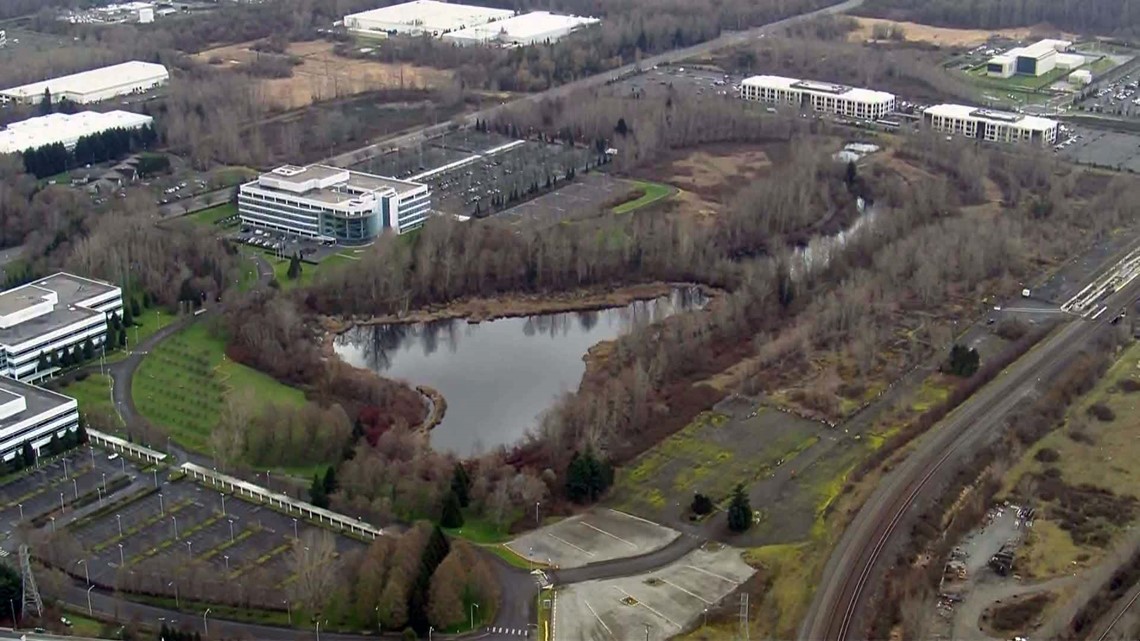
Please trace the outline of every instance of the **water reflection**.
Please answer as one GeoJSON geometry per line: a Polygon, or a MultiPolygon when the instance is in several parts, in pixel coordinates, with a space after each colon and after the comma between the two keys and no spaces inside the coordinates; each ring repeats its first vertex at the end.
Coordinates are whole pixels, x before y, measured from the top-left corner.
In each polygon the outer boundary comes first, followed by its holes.
{"type": "Polygon", "coordinates": [[[610,309],[531,316],[471,324],[459,319],[409,325],[381,325],[358,328],[338,338],[335,349],[346,361],[413,384],[426,384],[439,390],[449,402],[445,420],[432,433],[433,446],[467,456],[477,450],[515,443],[559,394],[577,387],[585,368],[583,356],[591,346],[624,334],[635,326],[655,322],[678,312],[703,306],[706,298],[697,288],[678,288],[669,296],[610,309]]]}

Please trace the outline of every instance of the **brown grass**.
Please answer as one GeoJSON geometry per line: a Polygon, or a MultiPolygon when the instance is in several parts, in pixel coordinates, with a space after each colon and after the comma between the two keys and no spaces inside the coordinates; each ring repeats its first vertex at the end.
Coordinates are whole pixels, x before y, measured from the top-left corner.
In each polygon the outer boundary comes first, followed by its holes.
{"type": "Polygon", "coordinates": [[[766,173],[773,164],[766,150],[754,145],[723,144],[707,146],[675,155],[639,173],[639,177],[669,184],[677,188],[678,192],[674,197],[673,211],[688,215],[715,215],[740,188],[766,173]]]}
{"type": "MultiPolygon", "coordinates": [[[[318,102],[384,89],[422,89],[439,87],[450,81],[452,74],[448,71],[410,65],[385,63],[339,57],[333,53],[333,43],[321,41],[290,43],[287,52],[303,61],[294,67],[292,77],[258,80],[267,104],[276,109],[297,109],[318,102]]],[[[224,67],[238,68],[252,61],[258,53],[248,48],[254,43],[250,42],[210,49],[195,55],[196,60],[207,62],[213,59],[221,59],[224,67]]]]}
{"type": "Polygon", "coordinates": [[[872,39],[872,30],[876,24],[895,24],[903,29],[906,40],[933,44],[948,47],[971,48],[987,42],[991,36],[1001,36],[1014,39],[1025,39],[1040,35],[1051,35],[1057,33],[1045,26],[1038,26],[1000,30],[962,29],[944,28],[909,22],[900,22],[881,19],[860,17],[856,19],[860,27],[847,35],[850,42],[864,42],[872,39]]]}

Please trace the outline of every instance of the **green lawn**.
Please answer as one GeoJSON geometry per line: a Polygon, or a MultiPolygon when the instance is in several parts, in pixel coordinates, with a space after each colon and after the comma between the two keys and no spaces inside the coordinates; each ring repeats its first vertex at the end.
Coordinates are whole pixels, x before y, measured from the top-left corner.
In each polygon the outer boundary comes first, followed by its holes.
{"type": "Polygon", "coordinates": [[[306,286],[312,284],[318,273],[324,272],[357,262],[356,258],[351,258],[338,252],[326,258],[318,264],[302,263],[300,277],[296,279],[288,279],[289,259],[279,259],[270,254],[266,256],[273,268],[275,278],[283,290],[306,286]]]}
{"type": "Polygon", "coordinates": [[[116,415],[110,398],[111,388],[111,379],[110,375],[94,373],[81,381],[72,382],[60,390],[61,393],[76,399],[81,411],[89,411],[93,410],[111,415],[116,415]]]}
{"type": "Polygon", "coordinates": [[[225,187],[237,185],[252,179],[257,176],[258,172],[250,168],[238,166],[220,168],[212,173],[211,185],[225,187]]]}
{"type": "Polygon", "coordinates": [[[1040,89],[1046,88],[1067,76],[1070,71],[1061,69],[1055,69],[1041,76],[1015,75],[1009,78],[999,78],[987,76],[986,66],[983,65],[968,72],[968,76],[973,84],[984,88],[1002,91],[1020,93],[1032,93],[1040,89]]]}
{"type": "Polygon", "coordinates": [[[630,181],[638,188],[644,190],[645,194],[634,200],[616,206],[612,211],[616,214],[625,214],[636,210],[658,201],[672,194],[674,190],[669,185],[640,181],[630,181]]]}
{"type": "Polygon", "coordinates": [[[499,544],[484,546],[486,550],[497,556],[513,567],[529,571],[535,569],[538,565],[522,557],[503,545],[499,544]]]}
{"type": "MultiPolygon", "coordinates": [[[[511,538],[505,526],[497,526],[488,519],[465,516],[464,526],[460,528],[448,528],[444,531],[450,535],[466,539],[476,544],[492,544],[504,542],[511,538]]],[[[514,521],[517,515],[511,515],[510,519],[504,519],[505,523],[514,521]]]]}
{"type": "Polygon", "coordinates": [[[210,334],[203,323],[194,323],[164,342],[144,359],[133,380],[132,394],[138,411],[151,421],[165,427],[177,442],[191,450],[208,451],[208,437],[218,420],[228,394],[233,390],[247,390],[262,404],[273,402],[299,405],[305,400],[302,391],[287,386],[260,372],[225,358],[223,340],[210,334]]]}
{"type": "Polygon", "coordinates": [[[217,225],[222,220],[237,214],[237,205],[231,202],[227,202],[190,214],[190,218],[199,223],[206,225],[217,225]]]}

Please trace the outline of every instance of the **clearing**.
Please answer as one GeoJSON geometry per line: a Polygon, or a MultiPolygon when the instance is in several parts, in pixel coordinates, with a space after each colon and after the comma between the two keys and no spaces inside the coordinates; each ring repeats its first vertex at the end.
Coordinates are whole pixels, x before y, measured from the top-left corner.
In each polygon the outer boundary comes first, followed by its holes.
{"type": "Polygon", "coordinates": [[[856,17],[859,28],[847,34],[850,42],[864,42],[872,39],[873,28],[878,24],[892,25],[902,28],[906,40],[933,44],[948,47],[972,48],[985,43],[995,35],[1015,40],[1024,40],[1040,33],[1055,33],[1055,31],[1039,26],[996,30],[944,28],[910,22],[901,22],[874,18],[856,17]]]}
{"type": "MultiPolygon", "coordinates": [[[[404,64],[394,64],[340,57],[333,52],[334,43],[322,41],[290,43],[286,53],[301,61],[293,67],[291,77],[259,80],[266,99],[273,107],[286,110],[301,108],[317,102],[385,89],[424,89],[440,87],[450,82],[452,75],[449,71],[404,64]]],[[[250,48],[255,42],[247,42],[203,51],[195,56],[196,60],[232,67],[250,64],[259,54],[250,48]]]]}
{"type": "MultiPolygon", "coordinates": [[[[703,215],[714,214],[730,203],[732,198],[740,189],[767,172],[772,166],[773,147],[781,149],[778,145],[719,144],[706,146],[668,159],[647,170],[639,171],[638,176],[665,183],[678,189],[678,194],[674,197],[678,210],[703,215]]],[[[623,213],[622,207],[618,207],[614,212],[623,213]]],[[[639,187],[645,188],[644,184],[638,183],[639,187]]]]}
{"type": "Polygon", "coordinates": [[[509,549],[525,559],[559,568],[572,568],[619,558],[641,555],[664,547],[678,537],[681,533],[640,518],[610,509],[596,508],[580,515],[565,519],[523,535],[505,545],[509,549]]]}

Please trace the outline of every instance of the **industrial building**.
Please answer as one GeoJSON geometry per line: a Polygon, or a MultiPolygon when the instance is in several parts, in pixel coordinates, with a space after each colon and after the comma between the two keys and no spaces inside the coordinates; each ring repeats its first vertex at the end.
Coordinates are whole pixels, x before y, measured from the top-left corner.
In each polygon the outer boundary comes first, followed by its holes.
{"type": "Polygon", "coordinates": [[[431,192],[425,184],[383,177],[324,165],[311,165],[306,167],[286,166],[277,168],[240,187],[238,197],[238,210],[243,224],[265,229],[295,234],[322,241],[346,244],[362,244],[370,242],[388,228],[400,234],[422,226],[431,210],[431,192]]]}
{"type": "Polygon", "coordinates": [[[855,118],[878,119],[895,110],[896,96],[886,92],[851,87],[836,84],[768,75],[758,75],[743,80],[740,87],[741,99],[770,103],[791,105],[796,109],[806,109],[837,114],[855,118]]]}
{"type": "Polygon", "coordinates": [[[1079,69],[1070,73],[1067,78],[1068,82],[1075,85],[1088,85],[1092,83],[1093,77],[1091,71],[1087,69],[1079,69]]]}
{"type": "Polygon", "coordinates": [[[53,436],[62,437],[68,432],[78,430],[79,418],[77,401],[72,398],[9,378],[0,376],[0,460],[11,461],[21,452],[24,444],[28,443],[38,455],[40,448],[49,444],[53,436]]]}
{"type": "Polygon", "coordinates": [[[53,101],[64,99],[80,104],[89,104],[124,95],[143,93],[168,83],[169,73],[163,65],[138,61],[131,61],[123,63],[17,87],[0,91],[0,102],[14,102],[22,104],[38,104],[43,98],[46,91],[50,92],[53,101]]]}
{"type": "Polygon", "coordinates": [[[344,16],[343,25],[349,31],[359,35],[383,37],[396,34],[441,36],[446,33],[509,18],[515,15],[515,11],[429,0],[414,0],[409,2],[344,16]]]}
{"type": "Polygon", "coordinates": [[[152,125],[154,119],[150,116],[123,111],[99,112],[85,111],[74,114],[56,113],[16,122],[0,129],[0,153],[17,153],[51,144],[61,143],[71,150],[80,138],[117,128],[128,129],[136,129],[152,125]]]}
{"type": "Polygon", "coordinates": [[[102,344],[106,337],[109,315],[120,315],[122,307],[122,289],[108,283],[61,272],[0,293],[0,375],[24,381],[34,381],[50,374],[55,368],[44,367],[40,357],[71,352],[89,340],[95,345],[102,344]]]}
{"type": "Polygon", "coordinates": [[[923,115],[923,122],[933,130],[993,142],[1027,142],[1044,145],[1056,143],[1059,126],[1057,121],[1036,116],[1004,112],[953,104],[938,104],[925,109],[923,115]]]}
{"type": "Polygon", "coordinates": [[[474,26],[443,34],[442,39],[457,45],[472,45],[496,43],[508,46],[523,46],[542,43],[553,43],[582,27],[600,22],[597,18],[560,15],[544,11],[535,11],[482,25],[474,26]]]}
{"type": "Polygon", "coordinates": [[[986,72],[990,77],[1007,78],[1017,75],[1042,76],[1056,69],[1071,70],[1082,66],[1087,60],[1080,54],[1066,53],[1073,43],[1062,40],[1044,39],[1028,46],[1015,48],[992,57],[987,63],[986,72]]]}

